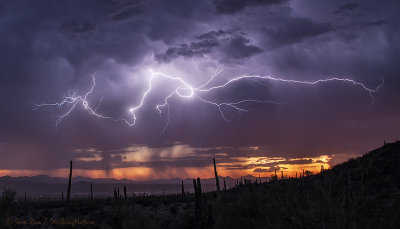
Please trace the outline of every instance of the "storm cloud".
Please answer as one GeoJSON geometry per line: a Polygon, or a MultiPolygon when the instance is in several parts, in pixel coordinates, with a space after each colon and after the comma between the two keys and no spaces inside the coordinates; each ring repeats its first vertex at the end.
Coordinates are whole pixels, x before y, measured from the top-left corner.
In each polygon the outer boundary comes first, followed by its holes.
{"type": "MultiPolygon", "coordinates": [[[[302,160],[327,154],[336,162],[335,155],[358,155],[378,146],[384,141],[396,141],[400,135],[400,110],[398,103],[400,96],[400,83],[398,65],[400,54],[399,2],[355,1],[224,0],[120,1],[0,1],[0,134],[0,170],[34,170],[49,171],[66,168],[70,159],[77,161],[77,168],[108,171],[116,168],[145,167],[165,172],[166,168],[205,167],[210,165],[210,158],[216,155],[228,168],[249,169],[255,172],[269,172],[289,167],[276,162],[263,166],[237,158],[256,157],[279,157],[302,160]],[[81,103],[56,127],[55,123],[59,115],[69,110],[65,107],[34,107],[39,103],[55,103],[72,94],[84,96],[91,88],[93,73],[97,82],[88,100],[98,113],[116,120],[133,119],[129,109],[138,105],[148,86],[151,71],[180,77],[194,86],[204,85],[220,68],[222,70],[209,85],[220,85],[239,75],[268,75],[288,80],[311,81],[333,77],[349,78],[362,83],[369,88],[375,88],[384,80],[383,86],[376,92],[371,94],[359,85],[345,82],[330,82],[311,86],[265,80],[249,80],[232,83],[220,90],[197,93],[198,97],[219,103],[236,103],[243,100],[273,101],[269,103],[252,102],[240,104],[243,110],[239,112],[231,106],[218,107],[195,98],[172,97],[168,108],[159,113],[156,108],[180,83],[176,81],[165,79],[156,82],[137,115],[136,124],[131,127],[122,122],[92,116],[81,103]],[[129,157],[131,147],[142,150],[142,156],[129,157]],[[89,162],[79,158],[90,158],[89,162]]],[[[296,166],[311,161],[296,161],[296,166]]]]}
{"type": "Polygon", "coordinates": [[[282,4],[288,1],[284,0],[214,0],[213,2],[215,6],[217,11],[220,13],[231,14],[236,12],[241,11],[248,7],[267,6],[269,5],[282,4]]]}
{"type": "Polygon", "coordinates": [[[235,59],[245,59],[262,52],[263,50],[256,46],[251,44],[249,39],[245,37],[245,33],[238,31],[224,31],[221,30],[217,31],[212,31],[199,35],[196,39],[196,41],[189,44],[182,44],[178,46],[168,48],[164,53],[160,53],[155,56],[158,61],[163,62],[169,62],[174,59],[180,57],[190,58],[191,57],[203,57],[207,54],[215,54],[219,56],[218,60],[223,63],[235,59]]]}

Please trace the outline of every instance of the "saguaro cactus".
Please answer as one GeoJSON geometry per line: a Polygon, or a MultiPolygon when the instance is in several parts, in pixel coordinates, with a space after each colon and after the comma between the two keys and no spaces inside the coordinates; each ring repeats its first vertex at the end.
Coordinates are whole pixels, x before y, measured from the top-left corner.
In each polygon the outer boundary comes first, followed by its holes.
{"type": "Polygon", "coordinates": [[[93,189],[92,184],[91,182],[90,187],[91,192],[90,199],[93,200],[93,189]]]}
{"type": "Polygon", "coordinates": [[[197,219],[201,218],[201,206],[202,192],[200,178],[198,177],[196,182],[196,179],[193,179],[194,188],[195,194],[195,214],[197,219]]]}
{"type": "Polygon", "coordinates": [[[218,193],[219,191],[220,193],[220,187],[218,175],[216,167],[216,162],[214,157],[213,160],[214,168],[216,183],[218,193]]]}
{"type": "Polygon", "coordinates": [[[72,159],[70,162],[70,168],[69,179],[68,183],[67,196],[67,203],[69,203],[70,199],[71,182],[72,172],[72,159]]]}
{"type": "Polygon", "coordinates": [[[183,179],[182,182],[181,187],[182,197],[186,196],[185,195],[185,193],[183,179]]]}
{"type": "Polygon", "coordinates": [[[117,193],[117,189],[114,187],[113,191],[114,199],[117,199],[118,198],[117,193]]]}
{"type": "Polygon", "coordinates": [[[124,197],[126,200],[127,197],[126,186],[124,184],[124,197]]]}
{"type": "Polygon", "coordinates": [[[201,182],[200,178],[198,176],[197,181],[197,186],[199,195],[201,196],[202,193],[201,182]]]}
{"type": "Polygon", "coordinates": [[[223,178],[224,186],[224,191],[226,191],[227,190],[226,185],[225,178],[223,178]]]}
{"type": "Polygon", "coordinates": [[[274,173],[274,175],[272,177],[272,181],[277,181],[278,179],[277,172],[275,168],[274,173]]]}

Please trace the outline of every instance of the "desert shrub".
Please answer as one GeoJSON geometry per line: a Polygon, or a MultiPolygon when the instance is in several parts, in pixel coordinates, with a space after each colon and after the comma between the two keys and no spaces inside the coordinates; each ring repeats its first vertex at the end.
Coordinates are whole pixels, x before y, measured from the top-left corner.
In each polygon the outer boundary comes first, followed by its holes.
{"type": "Polygon", "coordinates": [[[8,188],[4,188],[3,193],[2,191],[2,196],[0,204],[0,218],[12,213],[12,209],[11,208],[14,201],[16,195],[16,191],[12,189],[8,188]]]}
{"type": "Polygon", "coordinates": [[[16,191],[10,188],[4,188],[2,195],[2,203],[11,203],[14,199],[16,195],[16,191]]]}

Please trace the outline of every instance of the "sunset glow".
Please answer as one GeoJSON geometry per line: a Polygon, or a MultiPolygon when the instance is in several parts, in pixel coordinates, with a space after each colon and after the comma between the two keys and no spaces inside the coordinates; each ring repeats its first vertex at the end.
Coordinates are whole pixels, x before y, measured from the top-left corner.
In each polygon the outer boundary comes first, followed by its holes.
{"type": "MultiPolygon", "coordinates": [[[[306,158],[293,158],[288,160],[281,157],[267,158],[269,157],[243,157],[229,158],[235,162],[229,163],[217,162],[219,173],[222,176],[229,176],[233,178],[237,178],[248,175],[266,177],[271,177],[276,171],[280,177],[282,171],[285,176],[295,177],[296,173],[300,176],[303,171],[309,171],[316,173],[321,172],[321,165],[325,169],[329,169],[332,165],[328,162],[333,158],[327,155],[322,155],[318,157],[306,158]]],[[[188,167],[190,166],[172,167],[166,166],[162,168],[143,167],[145,166],[118,168],[118,164],[114,164],[117,168],[113,168],[108,170],[96,169],[74,169],[73,177],[79,176],[97,178],[106,178],[142,180],[180,178],[182,179],[194,177],[209,178],[213,177],[214,173],[212,165],[211,164],[203,167],[188,167]]],[[[0,170],[0,176],[28,176],[45,175],[64,178],[68,176],[69,169],[58,169],[56,170],[0,170]]],[[[151,162],[143,157],[133,156],[139,152],[131,153],[123,161],[127,162],[132,161],[146,163],[151,162]]],[[[98,162],[102,159],[98,156],[91,158],[77,158],[78,164],[79,161],[88,163],[93,162],[98,162]]],[[[186,155],[171,153],[168,158],[164,151],[164,159],[174,157],[177,159],[186,155]]]]}

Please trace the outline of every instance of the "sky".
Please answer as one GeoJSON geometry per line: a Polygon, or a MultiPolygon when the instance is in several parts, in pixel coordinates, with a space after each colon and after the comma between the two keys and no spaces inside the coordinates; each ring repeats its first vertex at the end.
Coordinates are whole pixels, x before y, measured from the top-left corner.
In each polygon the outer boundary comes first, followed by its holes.
{"type": "Polygon", "coordinates": [[[140,180],[197,177],[213,177],[212,157],[216,158],[220,175],[235,177],[246,175],[269,176],[276,171],[293,176],[304,169],[316,172],[381,146],[385,140],[389,142],[400,139],[400,83],[398,63],[400,56],[400,1],[284,0],[174,0],[168,1],[154,0],[22,1],[0,1],[0,175],[21,176],[43,175],[66,177],[70,159],[74,162],[74,176],[126,178],[140,180]]]}

